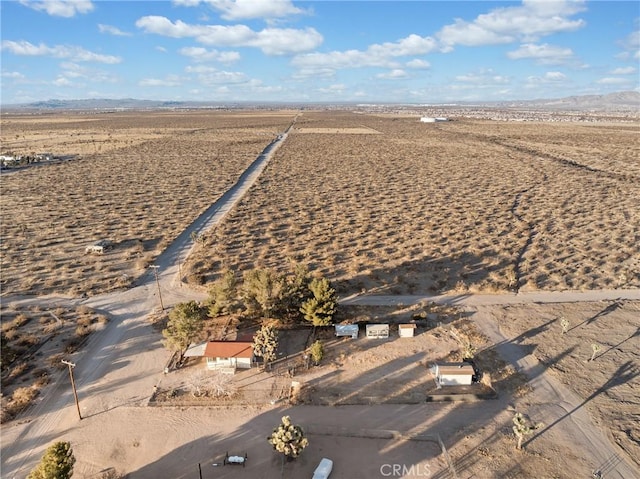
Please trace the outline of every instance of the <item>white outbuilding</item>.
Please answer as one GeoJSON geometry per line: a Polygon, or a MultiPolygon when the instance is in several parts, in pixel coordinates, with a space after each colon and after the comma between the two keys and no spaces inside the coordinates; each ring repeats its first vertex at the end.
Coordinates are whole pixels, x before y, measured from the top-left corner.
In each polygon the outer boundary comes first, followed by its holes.
{"type": "Polygon", "coordinates": [[[399,335],[401,338],[409,337],[413,337],[415,332],[416,326],[416,324],[412,323],[408,323],[406,324],[400,324],[398,325],[399,335]]]}
{"type": "Polygon", "coordinates": [[[385,339],[389,337],[389,324],[366,324],[366,337],[368,338],[381,339],[385,339]]]}
{"type": "Polygon", "coordinates": [[[439,386],[471,385],[473,380],[474,372],[473,365],[463,362],[461,363],[440,363],[435,365],[435,371],[436,381],[439,386]]]}

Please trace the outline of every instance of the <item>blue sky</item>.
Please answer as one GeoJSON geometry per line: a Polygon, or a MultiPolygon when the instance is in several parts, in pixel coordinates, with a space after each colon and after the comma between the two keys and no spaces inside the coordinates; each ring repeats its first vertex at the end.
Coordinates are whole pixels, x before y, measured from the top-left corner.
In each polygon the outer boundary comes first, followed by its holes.
{"type": "Polygon", "coordinates": [[[1,30],[1,104],[12,104],[51,99],[126,98],[157,100],[335,102],[380,102],[431,103],[549,98],[640,89],[640,3],[633,1],[534,0],[489,2],[483,1],[321,1],[293,2],[289,0],[175,0],[171,1],[5,0],[0,2],[1,30]]]}

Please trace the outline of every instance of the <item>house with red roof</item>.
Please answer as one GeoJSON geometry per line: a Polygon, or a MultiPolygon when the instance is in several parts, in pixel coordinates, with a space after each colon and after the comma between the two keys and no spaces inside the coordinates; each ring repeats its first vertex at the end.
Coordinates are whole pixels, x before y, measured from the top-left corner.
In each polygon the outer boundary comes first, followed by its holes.
{"type": "Polygon", "coordinates": [[[206,367],[209,369],[245,369],[251,368],[255,360],[253,352],[253,342],[249,341],[209,341],[199,344],[190,346],[185,353],[183,357],[201,357],[206,359],[206,367]]]}

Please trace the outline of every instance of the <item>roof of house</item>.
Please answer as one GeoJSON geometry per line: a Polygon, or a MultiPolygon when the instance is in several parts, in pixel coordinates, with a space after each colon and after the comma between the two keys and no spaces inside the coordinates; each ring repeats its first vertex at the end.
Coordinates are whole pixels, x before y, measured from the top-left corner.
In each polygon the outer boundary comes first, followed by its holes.
{"type": "Polygon", "coordinates": [[[229,357],[244,358],[251,358],[253,354],[253,343],[250,341],[209,341],[200,344],[194,345],[188,348],[184,355],[186,357],[210,357],[214,358],[218,357],[225,358],[229,357]]]}
{"type": "Polygon", "coordinates": [[[399,324],[399,328],[402,329],[414,329],[416,328],[416,324],[412,323],[408,323],[410,324],[399,324]]]}
{"type": "Polygon", "coordinates": [[[253,343],[248,341],[209,341],[206,346],[203,356],[208,357],[222,357],[251,358],[253,355],[253,343]]]}
{"type": "Polygon", "coordinates": [[[348,325],[335,325],[335,330],[338,332],[346,332],[359,331],[359,326],[356,324],[352,324],[348,325]]]}
{"type": "Polygon", "coordinates": [[[366,327],[367,330],[388,330],[389,328],[389,324],[367,324],[366,327]]]}
{"type": "Polygon", "coordinates": [[[474,375],[474,370],[472,365],[468,363],[443,363],[437,365],[438,370],[438,374],[443,375],[474,375]]]}

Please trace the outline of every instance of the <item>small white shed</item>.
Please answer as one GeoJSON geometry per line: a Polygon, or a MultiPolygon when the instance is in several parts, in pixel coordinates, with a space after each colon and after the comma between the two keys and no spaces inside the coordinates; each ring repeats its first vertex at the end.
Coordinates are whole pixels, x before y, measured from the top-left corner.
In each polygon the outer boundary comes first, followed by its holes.
{"type": "Polygon", "coordinates": [[[359,327],[356,323],[351,325],[335,325],[335,335],[338,337],[350,336],[352,338],[357,340],[359,332],[359,327]]]}
{"type": "Polygon", "coordinates": [[[367,338],[384,339],[389,337],[389,324],[366,324],[366,334],[367,338]]]}
{"type": "Polygon", "coordinates": [[[405,324],[399,324],[398,329],[399,327],[399,336],[402,337],[413,337],[416,328],[416,324],[412,323],[409,323],[405,324]]]}
{"type": "Polygon", "coordinates": [[[436,382],[440,386],[471,385],[474,374],[474,370],[472,364],[461,362],[463,363],[444,363],[436,364],[435,368],[436,382]]]}

